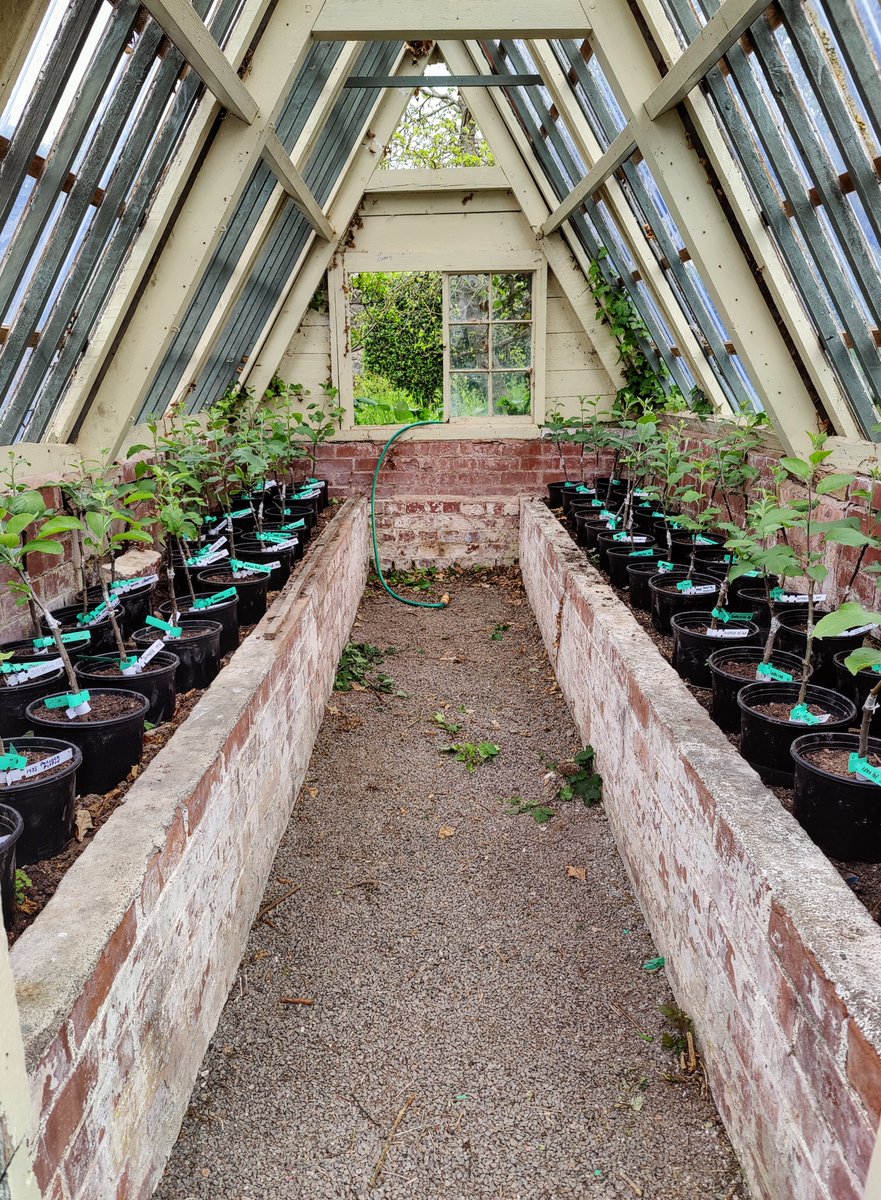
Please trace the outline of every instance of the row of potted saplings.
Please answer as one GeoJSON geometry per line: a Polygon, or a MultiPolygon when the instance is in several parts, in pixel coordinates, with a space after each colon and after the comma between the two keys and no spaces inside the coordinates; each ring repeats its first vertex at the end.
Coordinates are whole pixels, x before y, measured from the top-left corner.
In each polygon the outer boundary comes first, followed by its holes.
{"type": "MultiPolygon", "coordinates": [[[[327,482],[311,479],[281,505],[275,488],[239,499],[241,507],[204,518],[202,531],[188,544],[168,545],[168,600],[154,604],[158,575],[104,582],[79,592],[73,603],[42,612],[39,636],[5,643],[0,649],[0,899],[7,929],[15,913],[15,868],[59,855],[73,837],[75,796],[107,793],[127,776],[142,754],[146,722],[153,727],[173,717],[177,694],[208,686],[219,672],[221,658],[239,646],[240,629],[255,625],[266,610],[268,592],[283,587],[327,501],[327,482]]],[[[74,527],[69,517],[50,517],[30,547],[74,527]]],[[[29,583],[19,576],[10,585],[20,593],[29,583]]],[[[42,608],[32,588],[26,599],[42,608]]]]}
{"type": "Polygon", "coordinates": [[[860,548],[851,587],[867,549],[880,543],[858,529],[858,520],[819,521],[816,512],[821,497],[846,488],[853,479],[845,475],[823,476],[818,469],[827,453],[820,450],[817,461],[790,458],[791,475],[806,486],[807,498],[788,511],[776,495],[763,497],[747,509],[747,530],[712,531],[701,518],[663,510],[642,481],[597,477],[591,486],[566,482],[549,486],[549,503],[563,510],[579,544],[594,555],[614,586],[628,591],[632,607],[650,612],[654,629],[673,640],[672,664],[683,678],[699,688],[712,689],[711,714],[725,732],[740,733],[740,751],[766,783],[794,789],[794,814],[815,842],[829,855],[844,860],[880,861],[881,852],[881,653],[863,642],[881,622],[881,614],[846,601],[833,612],[825,605],[823,543],[829,540],[860,548]],[[809,580],[804,591],[787,588],[787,577],[809,580]],[[792,549],[797,530],[802,549],[792,549]]]}

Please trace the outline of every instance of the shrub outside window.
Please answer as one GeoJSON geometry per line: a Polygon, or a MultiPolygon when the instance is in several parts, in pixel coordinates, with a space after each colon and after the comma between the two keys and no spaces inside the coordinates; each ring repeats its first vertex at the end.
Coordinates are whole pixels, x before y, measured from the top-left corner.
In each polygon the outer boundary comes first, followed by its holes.
{"type": "Polygon", "coordinates": [[[454,419],[496,416],[531,416],[533,400],[533,277],[530,272],[451,274],[447,277],[447,302],[445,306],[447,321],[449,412],[454,419]]]}

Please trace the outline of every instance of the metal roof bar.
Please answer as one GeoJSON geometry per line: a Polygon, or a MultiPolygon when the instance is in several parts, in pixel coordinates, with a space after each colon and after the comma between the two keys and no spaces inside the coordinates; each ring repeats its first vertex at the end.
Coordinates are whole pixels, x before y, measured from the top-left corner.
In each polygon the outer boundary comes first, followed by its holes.
{"type": "Polygon", "coordinates": [[[187,0],[143,0],[144,6],[219,101],[233,114],[247,124],[252,124],[258,115],[258,105],[208,29],[187,0]]]}
{"type": "Polygon", "coordinates": [[[426,76],[415,86],[412,80],[403,80],[398,76],[352,77],[345,82],[344,88],[382,89],[389,87],[399,87],[412,89],[416,86],[425,87],[485,87],[542,85],[542,75],[535,74],[507,75],[476,75],[426,76]]]}

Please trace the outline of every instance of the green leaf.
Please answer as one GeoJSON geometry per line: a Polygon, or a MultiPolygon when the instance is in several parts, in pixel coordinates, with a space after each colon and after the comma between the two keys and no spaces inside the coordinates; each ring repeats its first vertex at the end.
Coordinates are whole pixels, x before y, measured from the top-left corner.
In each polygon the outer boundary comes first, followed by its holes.
{"type": "Polygon", "coordinates": [[[875,539],[867,535],[860,530],[847,525],[836,524],[823,532],[826,540],[845,546],[856,547],[866,545],[875,544],[875,539]]]}
{"type": "Polygon", "coordinates": [[[114,535],[113,542],[132,541],[143,543],[152,544],[153,540],[152,536],[145,532],[134,530],[127,530],[114,535]]]}
{"type": "Polygon", "coordinates": [[[834,473],[825,477],[817,483],[816,491],[818,495],[827,495],[837,491],[847,486],[853,482],[854,476],[846,473],[834,473]]]}
{"type": "Polygon", "coordinates": [[[803,480],[809,479],[812,472],[812,468],[810,463],[802,459],[788,456],[785,456],[780,459],[781,466],[790,473],[803,480]]]}
{"type": "Polygon", "coordinates": [[[53,555],[61,555],[64,551],[64,547],[60,542],[53,540],[45,540],[38,538],[28,542],[22,546],[21,550],[23,554],[34,553],[39,553],[53,555]]]}
{"type": "Polygon", "coordinates": [[[881,613],[873,612],[854,602],[846,602],[835,611],[822,617],[815,626],[814,634],[815,638],[834,637],[842,635],[866,625],[881,624],[881,613]]]}
{"type": "Polygon", "coordinates": [[[881,652],[868,647],[862,647],[851,652],[844,660],[844,664],[851,673],[855,675],[862,669],[874,667],[881,664],[881,652]]]}
{"type": "Polygon", "coordinates": [[[18,536],[34,522],[36,518],[33,513],[23,512],[12,516],[7,523],[7,533],[18,536]]]}
{"type": "Polygon", "coordinates": [[[61,533],[77,529],[82,529],[82,522],[78,519],[72,516],[59,515],[48,519],[40,528],[40,536],[52,536],[61,533]]]}

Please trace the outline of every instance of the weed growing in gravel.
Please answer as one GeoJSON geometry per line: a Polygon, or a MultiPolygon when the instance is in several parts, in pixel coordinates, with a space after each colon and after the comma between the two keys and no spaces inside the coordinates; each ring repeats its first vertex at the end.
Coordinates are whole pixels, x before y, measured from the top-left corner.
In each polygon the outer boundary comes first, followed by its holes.
{"type": "Polygon", "coordinates": [[[502,802],[510,807],[512,816],[527,814],[531,815],[537,824],[546,824],[556,813],[553,809],[539,802],[525,801],[518,797],[512,797],[502,802]]]}
{"type": "Polygon", "coordinates": [[[693,1021],[680,1007],[674,1004],[659,1005],[659,1010],[673,1029],[673,1032],[664,1032],[662,1038],[662,1044],[664,1048],[671,1051],[678,1056],[689,1050],[688,1041],[689,1034],[693,1034],[693,1021]]]}
{"type": "Polygon", "coordinates": [[[454,753],[457,761],[464,763],[467,772],[473,773],[479,765],[492,759],[500,753],[500,746],[490,742],[482,742],[478,744],[465,742],[453,744],[449,746],[441,748],[442,753],[454,753]]]}
{"type": "Polygon", "coordinates": [[[15,873],[15,896],[17,905],[22,905],[26,898],[26,891],[33,886],[33,881],[23,869],[18,868],[15,873]]]}
{"type": "Polygon", "coordinates": [[[385,576],[389,585],[405,587],[421,591],[428,591],[439,575],[439,568],[431,567],[425,568],[415,568],[408,571],[392,571],[385,576]]]}
{"type": "Polygon", "coordinates": [[[494,627],[491,637],[491,640],[496,641],[502,641],[505,632],[507,632],[510,628],[510,623],[501,623],[497,622],[494,627]]]}
{"type": "Polygon", "coordinates": [[[579,799],[588,807],[593,807],[602,801],[602,777],[594,768],[595,751],[589,745],[574,755],[573,763],[560,768],[559,774],[565,776],[565,781],[558,790],[557,798],[564,802],[579,799]]]}
{"type": "Polygon", "coordinates": [[[370,690],[375,692],[403,696],[407,694],[397,690],[395,682],[391,677],[378,669],[387,655],[395,653],[394,648],[389,648],[384,651],[368,643],[348,643],[343,652],[338,667],[334,685],[335,691],[370,690]]]}
{"type": "Polygon", "coordinates": [[[450,735],[454,735],[459,732],[461,728],[461,724],[449,722],[443,712],[439,711],[434,714],[433,722],[450,735]]]}

